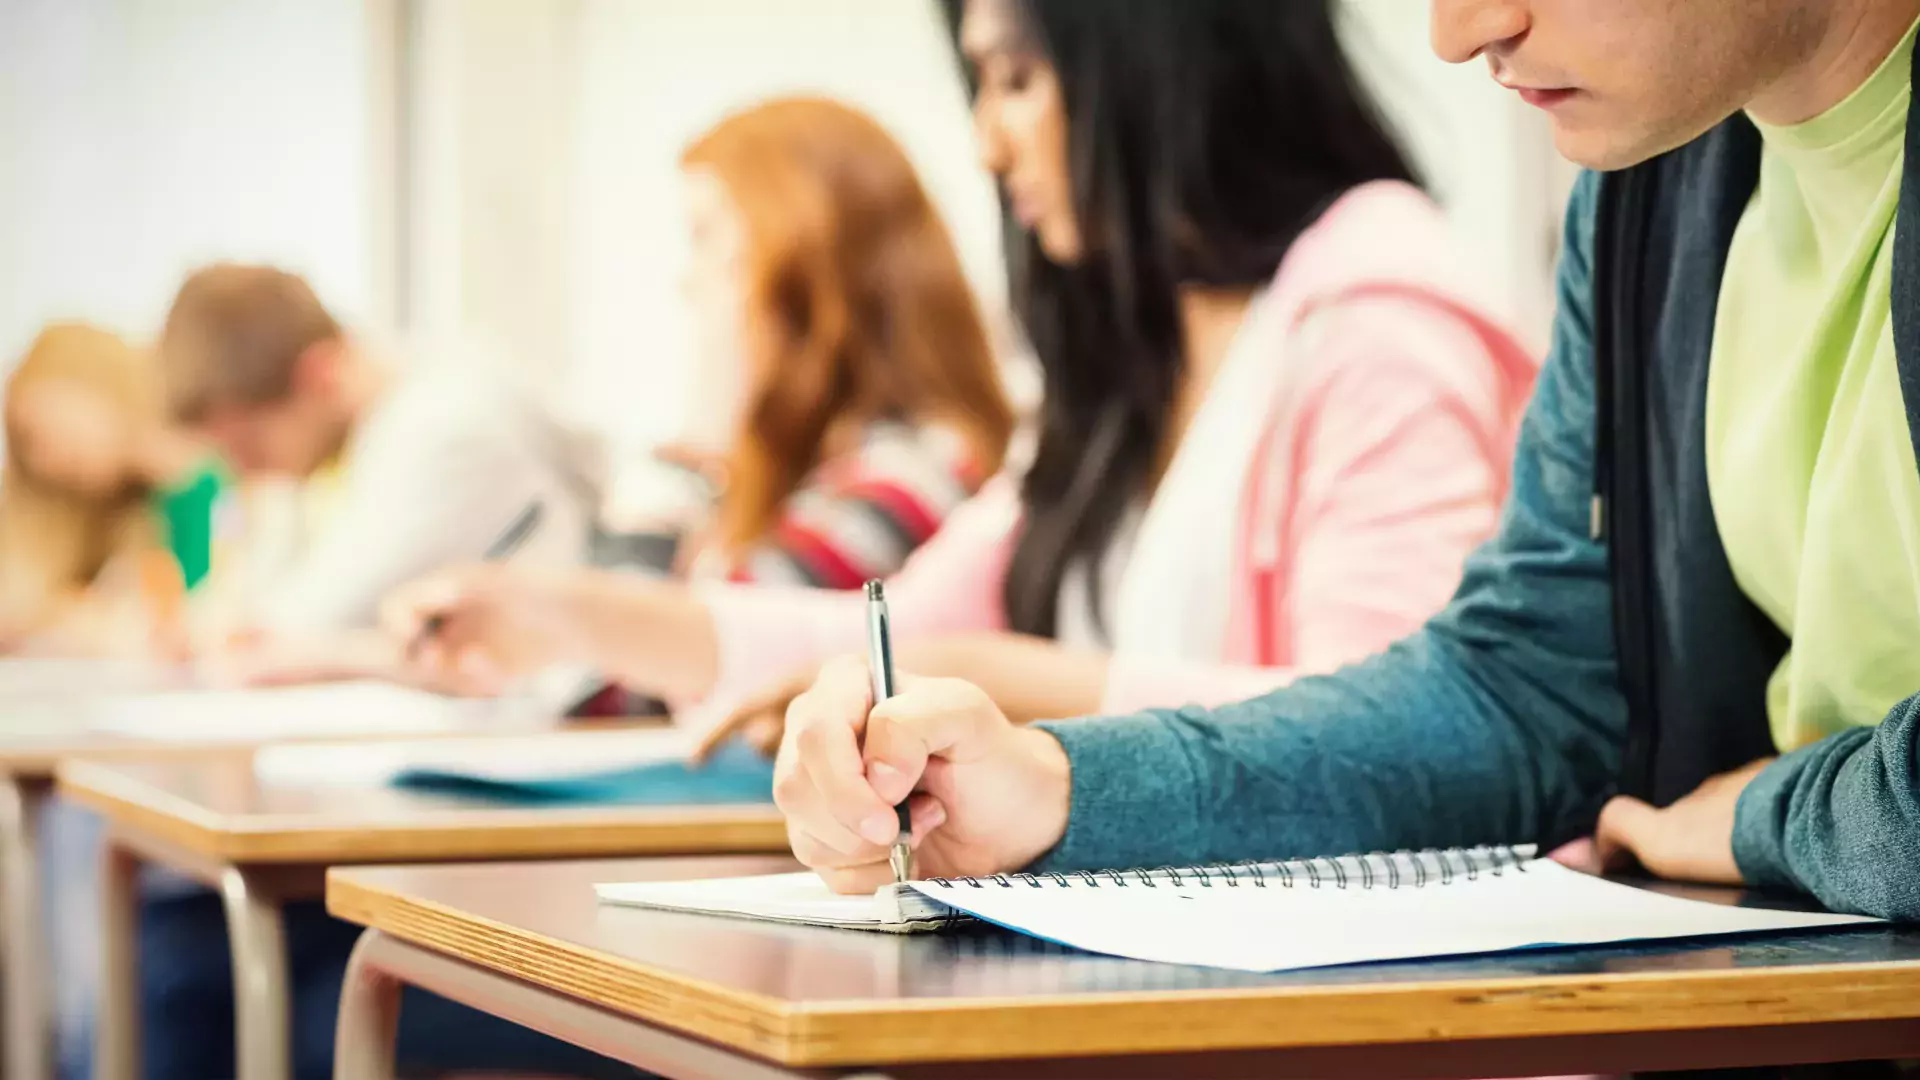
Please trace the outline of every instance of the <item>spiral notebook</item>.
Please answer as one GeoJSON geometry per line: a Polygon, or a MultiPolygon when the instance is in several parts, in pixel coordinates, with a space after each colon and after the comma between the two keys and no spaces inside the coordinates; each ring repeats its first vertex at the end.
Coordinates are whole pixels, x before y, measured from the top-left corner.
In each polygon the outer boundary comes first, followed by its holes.
{"type": "Polygon", "coordinates": [[[941,879],[886,886],[873,896],[834,896],[813,874],[600,885],[596,891],[606,903],[805,924],[902,933],[938,929],[958,920],[977,919],[1072,947],[1136,959],[1260,972],[1556,947],[1845,927],[1876,922],[1861,916],[1741,906],[1730,890],[1715,902],[1585,875],[1534,855],[1532,847],[1483,847],[1225,866],[941,879]]]}

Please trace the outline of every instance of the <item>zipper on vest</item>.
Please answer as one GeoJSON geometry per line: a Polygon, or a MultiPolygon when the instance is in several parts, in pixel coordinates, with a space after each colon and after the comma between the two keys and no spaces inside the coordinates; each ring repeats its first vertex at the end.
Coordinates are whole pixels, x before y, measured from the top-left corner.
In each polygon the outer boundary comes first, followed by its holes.
{"type": "Polygon", "coordinates": [[[1651,613],[1651,558],[1647,546],[1651,510],[1645,459],[1646,421],[1644,372],[1639,355],[1647,335],[1640,285],[1643,278],[1651,178],[1635,170],[1608,178],[1601,219],[1609,234],[1596,238],[1596,295],[1595,324],[1595,435],[1594,490],[1589,522],[1594,539],[1607,541],[1618,673],[1627,708],[1626,740],[1621,761],[1620,791],[1643,796],[1650,794],[1658,736],[1658,700],[1651,613]]]}

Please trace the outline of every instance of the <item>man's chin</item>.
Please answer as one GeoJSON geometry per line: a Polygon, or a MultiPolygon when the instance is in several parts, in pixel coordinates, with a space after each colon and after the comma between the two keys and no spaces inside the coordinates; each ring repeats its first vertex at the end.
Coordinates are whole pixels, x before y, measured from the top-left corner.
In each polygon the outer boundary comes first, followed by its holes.
{"type": "Polygon", "coordinates": [[[1631,168],[1682,146],[1705,133],[1726,117],[1709,115],[1692,123],[1676,122],[1653,128],[1642,125],[1612,124],[1588,115],[1577,119],[1560,116],[1553,118],[1553,138],[1557,151],[1569,161],[1584,168],[1604,172],[1631,168]]]}
{"type": "Polygon", "coordinates": [[[1571,125],[1556,121],[1553,132],[1553,140],[1558,153],[1572,163],[1586,169],[1605,172],[1628,168],[1641,163],[1658,154],[1659,150],[1645,150],[1634,140],[1621,138],[1618,133],[1589,125],[1571,125]]]}

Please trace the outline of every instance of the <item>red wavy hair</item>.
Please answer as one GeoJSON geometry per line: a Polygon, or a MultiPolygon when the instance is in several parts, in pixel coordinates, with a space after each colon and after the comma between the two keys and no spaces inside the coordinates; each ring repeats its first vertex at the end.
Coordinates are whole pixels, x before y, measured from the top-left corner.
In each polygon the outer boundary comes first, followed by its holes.
{"type": "Polygon", "coordinates": [[[902,150],[876,122],[850,107],[821,98],[775,100],[728,118],[693,143],[682,156],[682,167],[710,170],[725,188],[743,223],[749,386],[741,427],[733,439],[716,537],[722,549],[735,552],[765,536],[777,521],[783,505],[835,443],[882,419],[940,425],[957,434],[982,477],[999,469],[1014,422],[983,321],[949,234],[902,150]]]}

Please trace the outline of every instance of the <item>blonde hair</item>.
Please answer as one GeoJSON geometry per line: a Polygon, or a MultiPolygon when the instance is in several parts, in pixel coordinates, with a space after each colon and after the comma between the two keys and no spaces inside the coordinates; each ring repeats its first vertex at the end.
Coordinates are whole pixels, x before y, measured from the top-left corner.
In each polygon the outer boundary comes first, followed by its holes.
{"type": "Polygon", "coordinates": [[[146,491],[131,483],[106,496],[88,496],[50,484],[27,469],[21,455],[15,405],[21,390],[39,382],[67,381],[98,395],[136,431],[161,423],[164,404],[153,359],[107,330],[74,322],[46,326],[8,378],[5,423],[7,457],[0,474],[0,632],[29,632],[44,623],[61,600],[91,585],[115,555],[156,546],[158,537],[145,504],[146,491]]]}

